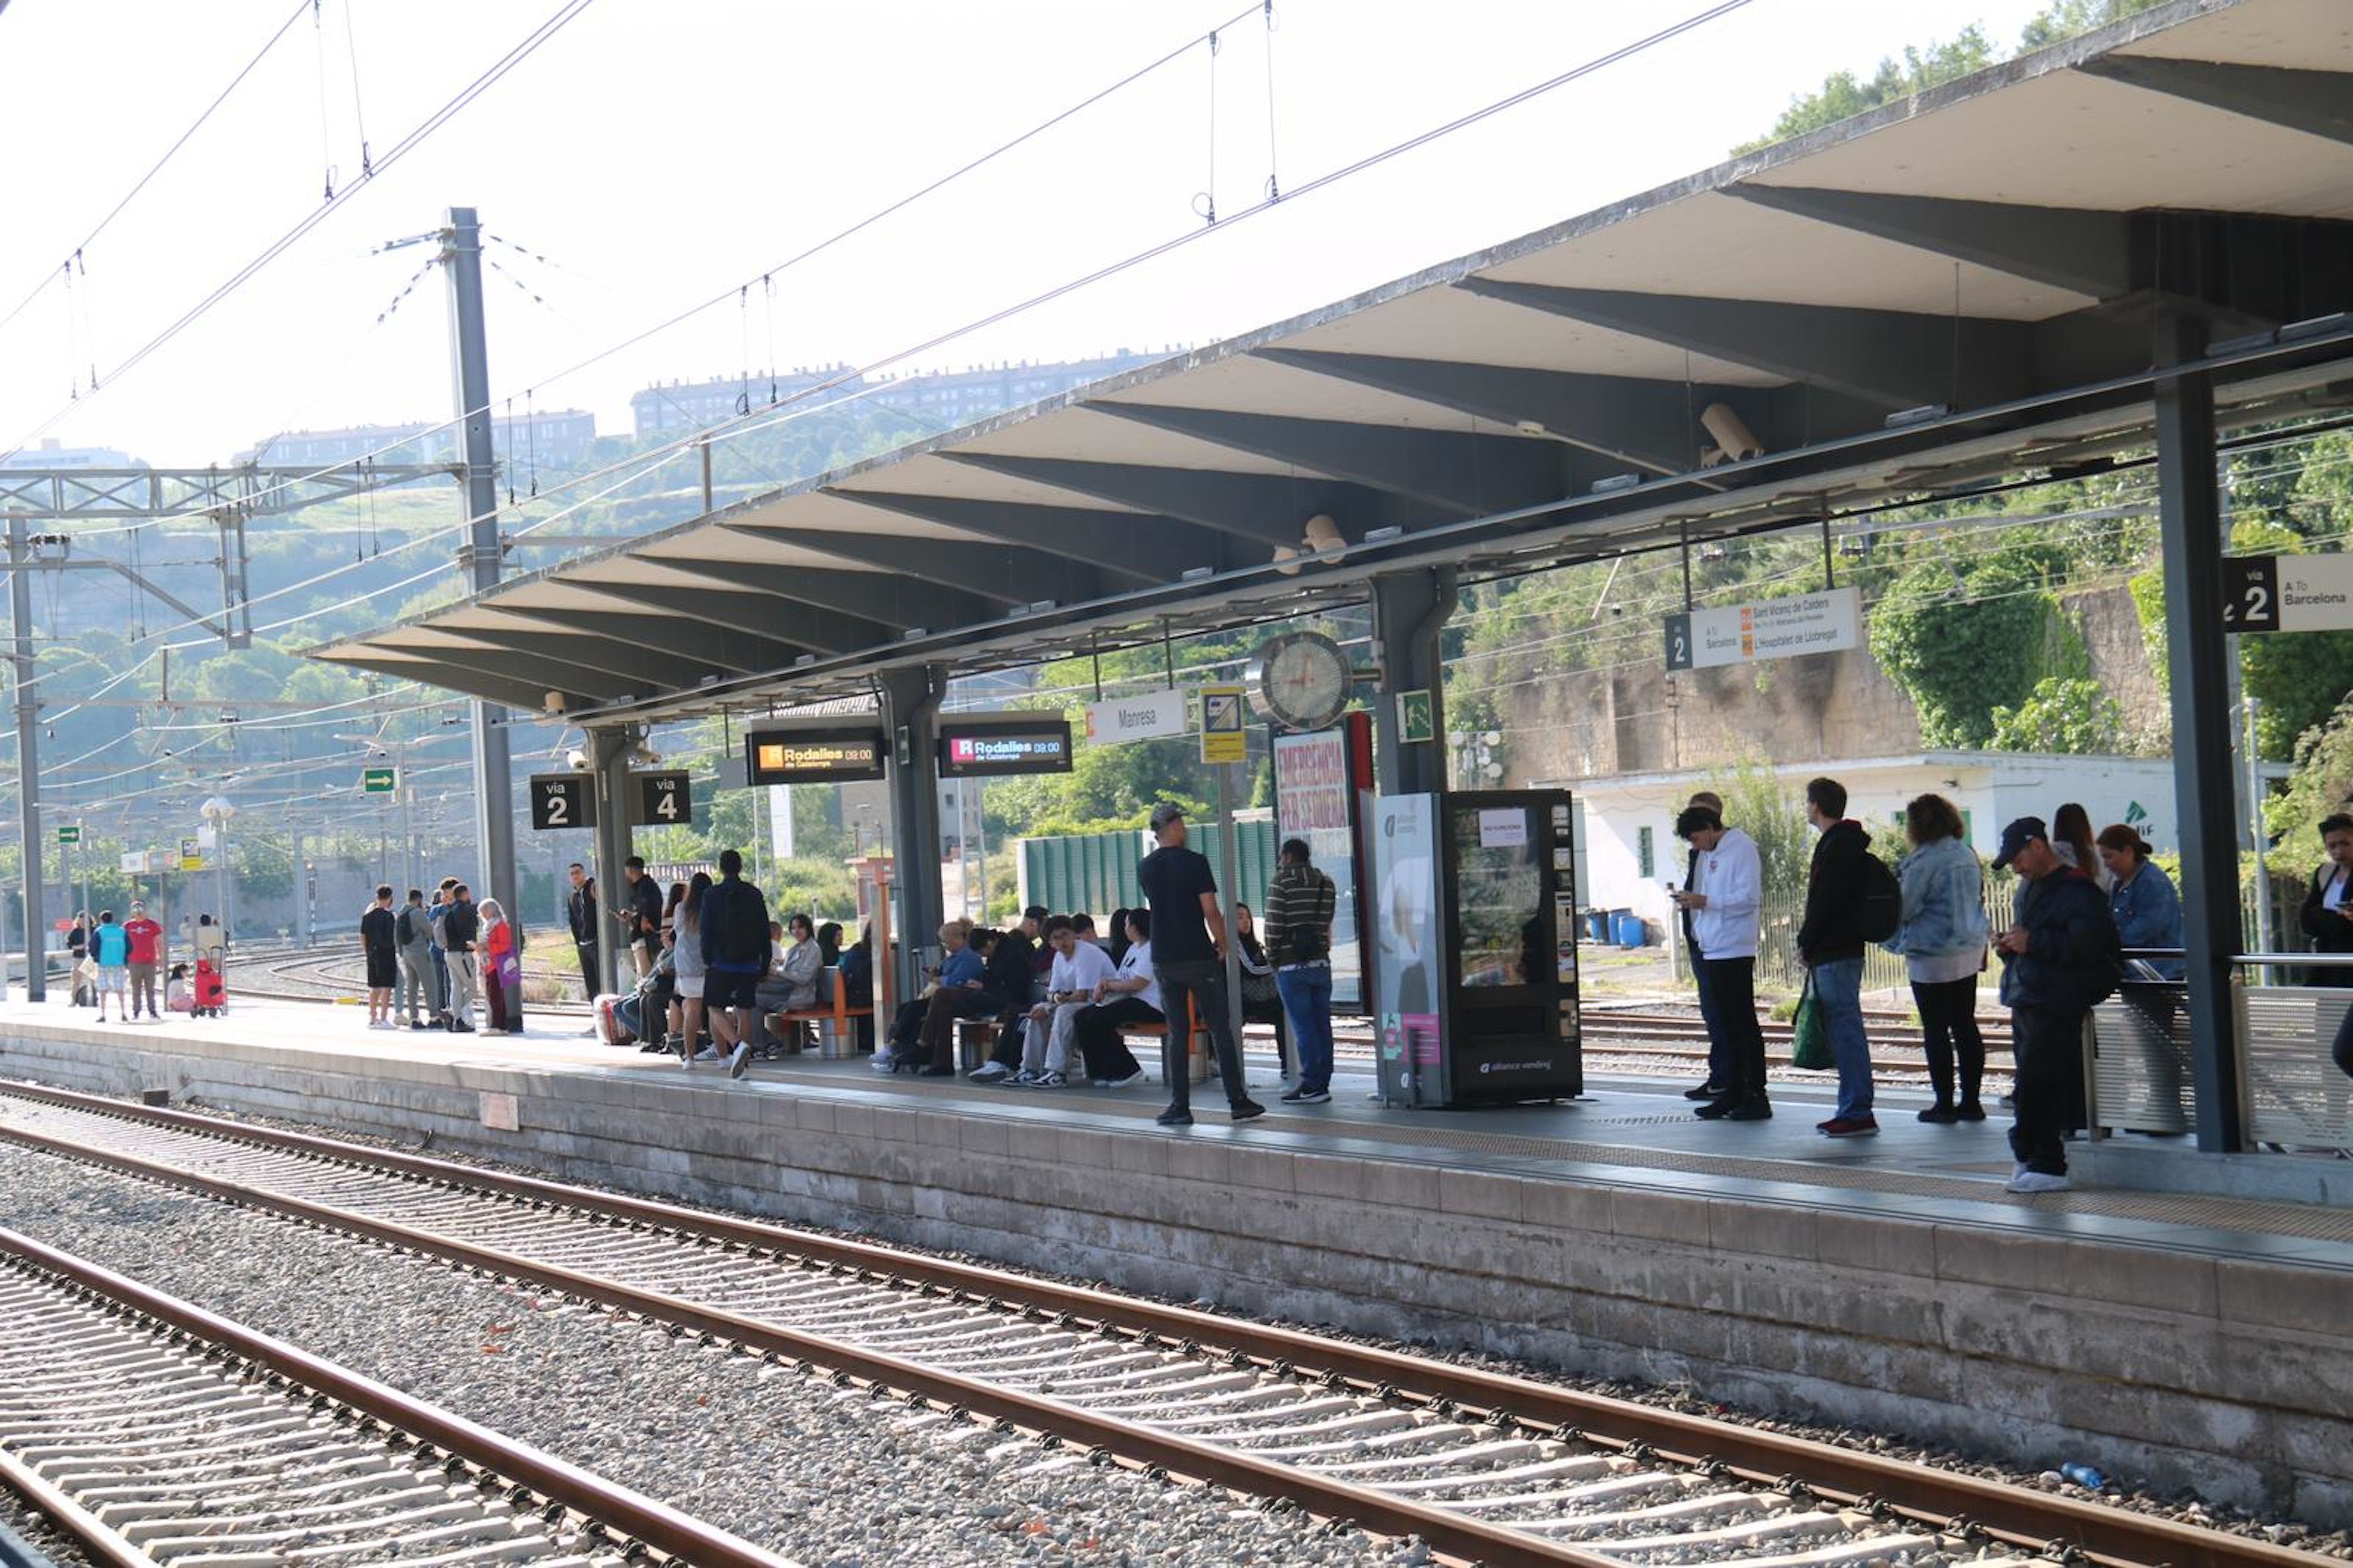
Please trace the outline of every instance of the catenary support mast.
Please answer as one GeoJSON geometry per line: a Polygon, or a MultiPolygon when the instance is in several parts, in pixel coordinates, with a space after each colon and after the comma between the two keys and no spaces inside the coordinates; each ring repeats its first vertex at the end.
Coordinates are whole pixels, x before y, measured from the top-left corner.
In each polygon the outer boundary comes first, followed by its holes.
{"type": "MultiPolygon", "coordinates": [[[[470,589],[478,595],[495,587],[501,575],[495,462],[487,359],[479,220],[472,207],[451,207],[443,259],[450,281],[456,398],[463,480],[460,498],[471,529],[466,551],[470,589]]],[[[479,700],[472,704],[472,756],[477,793],[476,813],[482,881],[511,914],[519,916],[512,812],[512,788],[505,709],[479,700]]]]}

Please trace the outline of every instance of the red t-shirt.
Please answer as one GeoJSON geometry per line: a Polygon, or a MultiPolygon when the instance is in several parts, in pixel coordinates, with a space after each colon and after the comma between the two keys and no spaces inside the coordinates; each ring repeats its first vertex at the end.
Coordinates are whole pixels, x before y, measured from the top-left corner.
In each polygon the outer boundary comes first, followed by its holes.
{"type": "Polygon", "coordinates": [[[142,917],[126,922],[123,928],[128,941],[127,963],[134,964],[154,963],[159,962],[158,941],[162,933],[161,925],[152,919],[142,917]]]}

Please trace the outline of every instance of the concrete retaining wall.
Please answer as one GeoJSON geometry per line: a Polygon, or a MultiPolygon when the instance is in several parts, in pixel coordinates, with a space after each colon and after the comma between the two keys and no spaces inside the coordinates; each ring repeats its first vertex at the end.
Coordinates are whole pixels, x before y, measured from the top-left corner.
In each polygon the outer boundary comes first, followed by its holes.
{"type": "Polygon", "coordinates": [[[1468,1171],[1419,1161],[1310,1152],[1208,1127],[1185,1137],[1027,1106],[918,1110],[871,1089],[729,1086],[717,1075],[590,1074],[386,1062],[229,1043],[126,1049],[71,1029],[14,1029],[0,1048],[0,1074],[119,1095],[165,1088],[176,1100],[374,1132],[576,1179],[1006,1259],[1249,1311],[1492,1352],[1583,1373],[1685,1384],[1725,1403],[1899,1433],[2032,1468],[2081,1458],[2132,1483],[2284,1513],[2329,1528],[2353,1523],[2353,1273],[2310,1266],[1681,1191],[1468,1171]]]}

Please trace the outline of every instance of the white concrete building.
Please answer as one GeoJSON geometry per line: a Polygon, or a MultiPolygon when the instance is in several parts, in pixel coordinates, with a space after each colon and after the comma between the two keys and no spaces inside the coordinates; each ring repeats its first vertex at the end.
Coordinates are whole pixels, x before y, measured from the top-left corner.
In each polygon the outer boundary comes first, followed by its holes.
{"type": "MultiPolygon", "coordinates": [[[[2179,848],[2172,763],[2163,759],[1938,751],[1893,757],[1788,764],[1772,770],[1795,796],[1811,777],[1831,776],[1848,787],[1850,816],[1876,826],[1896,823],[1907,801],[1923,793],[1943,794],[1962,810],[1974,847],[1990,859],[2006,822],[2028,814],[2049,819],[2065,801],[2080,802],[2091,817],[2094,834],[2114,822],[2132,825],[2160,852],[2179,848]]],[[[1722,770],[1689,770],[1567,781],[1579,806],[1578,879],[1580,902],[1588,907],[1631,910],[1651,922],[1664,922],[1670,914],[1664,884],[1682,879],[1684,849],[1672,834],[1674,817],[1692,794],[1722,776],[1722,770]]]]}

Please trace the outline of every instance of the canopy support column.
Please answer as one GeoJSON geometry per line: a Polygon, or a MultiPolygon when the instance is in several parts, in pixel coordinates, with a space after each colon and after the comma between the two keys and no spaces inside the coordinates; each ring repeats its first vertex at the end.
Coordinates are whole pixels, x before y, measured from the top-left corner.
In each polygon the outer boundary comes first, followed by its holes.
{"type": "Polygon", "coordinates": [[[627,929],[610,914],[629,909],[629,894],[622,866],[632,851],[629,754],[643,738],[643,730],[626,727],[589,729],[586,732],[595,819],[596,870],[601,926],[598,932],[597,959],[600,973],[594,983],[595,991],[617,992],[635,983],[634,964],[627,957],[627,929]]]}
{"type": "Polygon", "coordinates": [[[922,991],[921,952],[934,942],[936,930],[944,918],[941,867],[943,846],[937,752],[939,710],[950,673],[944,666],[884,669],[878,678],[884,714],[894,745],[889,781],[900,931],[898,997],[913,997],[922,991]]]}
{"type": "Polygon", "coordinates": [[[1443,630],[1458,602],[1456,568],[1443,567],[1384,574],[1371,579],[1374,641],[1383,675],[1383,698],[1376,723],[1377,774],[1380,789],[1392,795],[1441,792],[1447,785],[1442,653],[1443,630]],[[1427,735],[1408,739],[1404,726],[1406,697],[1410,693],[1427,693],[1427,735]]]}
{"type": "MultiPolygon", "coordinates": [[[[2192,1040],[2197,1140],[2201,1152],[2233,1152],[2243,1148],[2241,1079],[2232,986],[2242,933],[2229,668],[2235,652],[2225,631],[2221,558],[2227,546],[2218,484],[2213,390],[2209,374],[2164,377],[2156,384],[2155,406],[2177,807],[2179,828],[2188,1005],[2192,1040]]],[[[2176,320],[2160,324],[2159,363],[2179,363],[2204,352],[2196,324],[2176,320]]]]}

